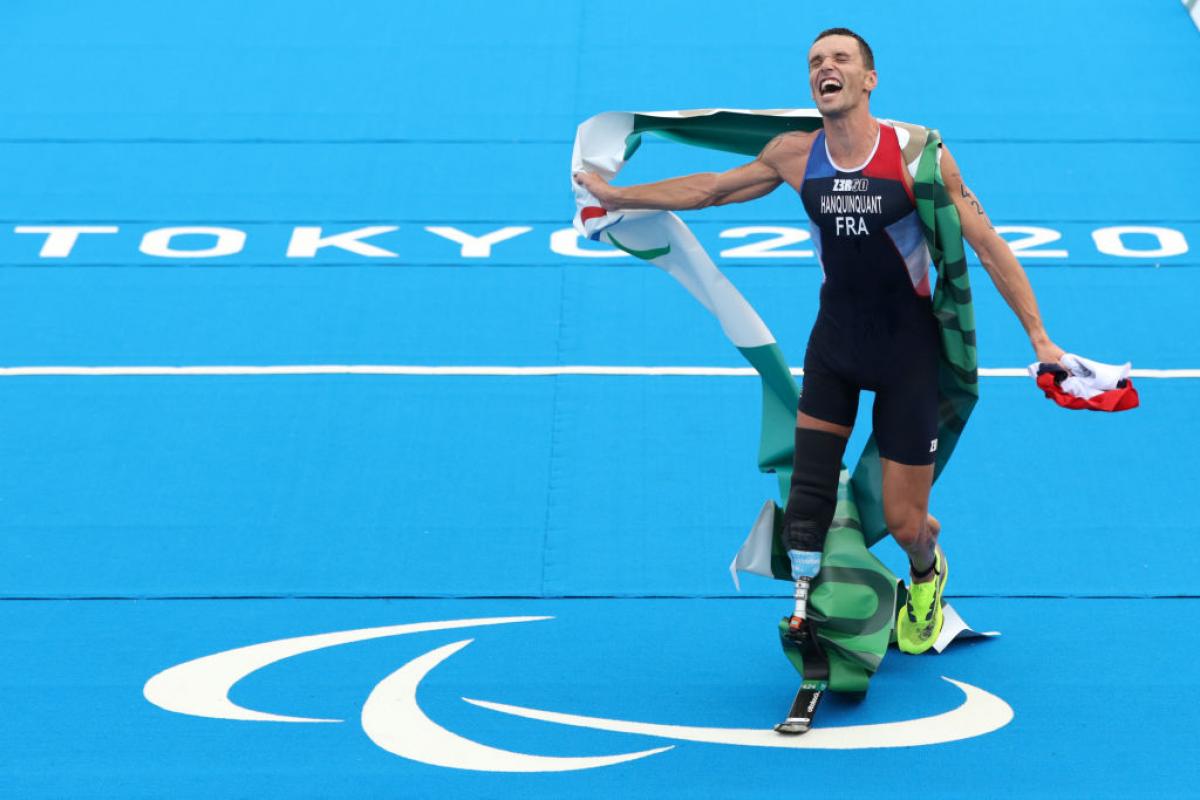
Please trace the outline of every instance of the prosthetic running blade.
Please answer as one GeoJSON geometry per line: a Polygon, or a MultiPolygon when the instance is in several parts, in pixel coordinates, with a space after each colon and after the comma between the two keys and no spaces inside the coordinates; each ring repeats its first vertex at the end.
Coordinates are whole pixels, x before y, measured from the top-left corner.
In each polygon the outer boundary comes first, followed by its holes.
{"type": "Polygon", "coordinates": [[[829,670],[828,661],[818,642],[816,626],[811,620],[805,620],[803,627],[786,635],[799,650],[802,656],[804,669],[802,682],[785,720],[775,726],[774,730],[779,733],[789,735],[803,734],[812,728],[815,715],[821,699],[828,686],[829,670]]]}

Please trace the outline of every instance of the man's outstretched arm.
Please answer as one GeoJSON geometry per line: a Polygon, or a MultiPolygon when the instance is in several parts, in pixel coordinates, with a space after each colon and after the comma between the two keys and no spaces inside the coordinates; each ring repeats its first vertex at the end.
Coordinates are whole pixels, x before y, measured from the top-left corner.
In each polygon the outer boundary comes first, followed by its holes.
{"type": "Polygon", "coordinates": [[[1017,316],[1029,338],[1039,362],[1056,363],[1064,353],[1049,337],[1043,325],[1035,295],[1024,270],[1007,244],[994,229],[978,198],[970,191],[963,180],[958,166],[948,150],[943,148],[941,167],[944,182],[960,216],[964,237],[975,252],[1005,301],[1017,316]]]}
{"type": "Polygon", "coordinates": [[[633,209],[687,210],[750,200],[768,194],[782,183],[782,178],[772,163],[772,154],[778,145],[778,138],[769,143],[754,161],[728,171],[702,173],[645,184],[625,187],[612,186],[600,176],[585,172],[575,173],[575,179],[596,197],[606,210],[633,209]]]}

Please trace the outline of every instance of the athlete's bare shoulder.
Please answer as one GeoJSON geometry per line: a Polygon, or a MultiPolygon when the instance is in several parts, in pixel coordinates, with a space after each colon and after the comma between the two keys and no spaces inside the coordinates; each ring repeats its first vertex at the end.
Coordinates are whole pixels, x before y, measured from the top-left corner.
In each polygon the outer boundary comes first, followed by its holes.
{"type": "Polygon", "coordinates": [[[774,137],[764,148],[759,158],[774,169],[776,173],[790,184],[797,187],[803,179],[808,157],[818,132],[790,131],[774,137]]]}
{"type": "Polygon", "coordinates": [[[766,160],[801,158],[806,159],[817,136],[817,131],[789,131],[776,136],[765,146],[762,152],[762,157],[766,160]]]}

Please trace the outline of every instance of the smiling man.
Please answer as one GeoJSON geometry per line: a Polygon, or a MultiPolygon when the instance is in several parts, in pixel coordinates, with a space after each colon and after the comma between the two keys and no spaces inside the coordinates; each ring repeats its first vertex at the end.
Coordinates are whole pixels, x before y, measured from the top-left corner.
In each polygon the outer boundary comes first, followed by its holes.
{"type": "MultiPolygon", "coordinates": [[[[873,426],[881,457],[884,515],[888,529],[910,559],[911,579],[908,600],[897,621],[897,642],[904,653],[923,653],[933,645],[943,625],[941,602],[948,574],[947,558],[939,545],[940,526],[928,511],[937,447],[939,328],[932,307],[929,254],[916,211],[912,177],[906,168],[896,127],[871,115],[868,100],[879,83],[871,48],[859,35],[844,27],[819,33],[808,52],[809,88],[823,119],[823,131],[785,133],[773,139],[753,162],[722,173],[702,173],[638,186],[616,187],[589,172],[575,176],[607,209],[695,209],[764,197],[785,182],[799,194],[809,218],[823,276],[819,310],[805,354],[803,388],[796,420],[794,468],[782,532],[797,589],[791,629],[803,627],[809,585],[820,569],[820,553],[833,518],[842,457],[856,417],[861,389],[874,391],[873,426]]],[[[1039,362],[1056,363],[1064,353],[1046,334],[1029,281],[1007,244],[995,233],[980,202],[966,186],[954,158],[943,147],[940,164],[944,182],[960,217],[963,234],[1024,328],[1039,362]]]]}

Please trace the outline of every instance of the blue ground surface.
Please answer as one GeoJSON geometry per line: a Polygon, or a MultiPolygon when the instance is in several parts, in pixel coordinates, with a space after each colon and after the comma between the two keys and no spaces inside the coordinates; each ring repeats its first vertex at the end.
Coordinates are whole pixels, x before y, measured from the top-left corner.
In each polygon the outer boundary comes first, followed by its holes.
{"type": "MultiPolygon", "coordinates": [[[[889,655],[863,703],[836,698],[821,710],[824,726],[873,724],[948,711],[960,700],[943,675],[986,688],[1013,706],[1014,722],[987,736],[916,750],[786,751],[678,742],[672,751],[615,767],[540,776],[459,771],[399,758],[371,744],[357,718],[373,685],[437,645],[476,638],[422,683],[420,705],[441,726],[496,748],[547,755],[597,755],[663,746],[662,740],[519,720],[462,703],[462,696],[587,715],[686,725],[768,727],[785,709],[796,682],[772,632],[788,587],[750,578],[737,596],[725,568],[775,481],[756,472],[758,385],[747,377],[329,377],[0,377],[6,423],[0,442],[1,795],[5,797],[762,797],[795,792],[801,778],[828,796],[871,796],[901,789],[914,764],[939,776],[928,796],[1195,796],[1197,602],[1195,379],[1139,380],[1143,409],[1111,417],[1054,410],[1023,378],[984,378],[983,399],[933,499],[955,568],[949,592],[967,620],[1005,636],[924,659],[889,655]],[[217,651],[287,637],[383,625],[511,614],[553,616],[551,621],[360,642],[279,662],[237,684],[231,699],[254,709],[348,720],[323,726],[203,719],[166,712],[143,699],[142,686],[160,669],[217,651]]],[[[1200,37],[1177,1],[863,4],[853,10],[796,3],[456,2],[435,6],[368,1],[216,3],[9,3],[0,33],[0,237],[0,366],[304,364],[742,366],[709,315],[666,277],[630,259],[565,255],[551,244],[572,213],[566,174],[574,125],[604,109],[807,106],[802,54],[820,28],[849,24],[873,42],[882,78],[875,113],[939,126],[995,223],[1058,233],[1025,261],[1052,333],[1067,349],[1144,368],[1200,369],[1198,153],[1200,37]],[[216,227],[247,234],[240,253],[168,260],[138,251],[146,232],[165,227],[216,227]],[[395,227],[368,240],[395,255],[374,259],[335,250],[306,260],[286,256],[294,227],[395,227]],[[15,229],[59,224],[116,228],[82,236],[68,257],[40,256],[45,236],[15,229]],[[425,226],[451,226],[476,236],[505,227],[528,228],[477,258],[425,226]],[[1175,235],[1189,246],[1175,255],[1144,255],[1175,235]]],[[[720,252],[757,239],[721,236],[740,226],[805,227],[798,201],[781,191],[757,203],[691,214],[698,237],[765,318],[793,363],[800,363],[821,277],[812,256],[759,260],[720,252]]],[[[1033,358],[1015,320],[980,270],[974,273],[982,366],[1019,368],[1033,358]]],[[[629,181],[734,165],[738,158],[651,143],[627,173],[629,181]]],[[[899,570],[899,551],[884,542],[879,556],[899,570]]]]}
{"type": "Polygon", "coordinates": [[[949,710],[958,700],[940,674],[983,686],[1008,700],[1017,713],[1012,723],[994,734],[922,750],[794,752],[679,742],[673,750],[647,760],[575,774],[503,775],[444,769],[399,759],[371,744],[356,720],[370,687],[401,664],[438,645],[473,637],[476,641],[428,678],[419,697],[427,713],[449,728],[494,747],[559,756],[619,753],[670,743],[644,737],[596,732],[504,717],[462,703],[462,696],[598,716],[706,726],[765,727],[774,722],[794,680],[760,622],[778,613],[779,600],[351,601],[7,602],[0,611],[10,635],[3,662],[5,703],[9,720],[37,720],[6,740],[5,796],[414,797],[445,796],[714,797],[792,795],[799,783],[828,796],[871,796],[902,787],[915,758],[939,773],[925,793],[939,797],[1047,796],[1100,797],[1193,796],[1198,767],[1186,751],[1196,717],[1189,711],[1193,690],[1178,667],[1189,651],[1185,638],[1199,609],[1196,601],[988,599],[957,601],[964,614],[1005,628],[1005,637],[926,659],[889,658],[862,703],[834,698],[821,707],[825,725],[877,723],[949,710]],[[144,702],[139,691],[146,676],[192,656],[271,638],[365,625],[474,616],[483,608],[490,613],[553,615],[554,620],[494,629],[443,632],[364,643],[304,656],[269,668],[240,684],[233,699],[257,709],[347,720],[334,725],[294,725],[199,719],[165,712],[144,702]],[[1136,630],[1141,646],[1118,642],[1113,630],[1136,630]],[[1117,706],[1131,715],[1114,721],[1117,706]]]}

